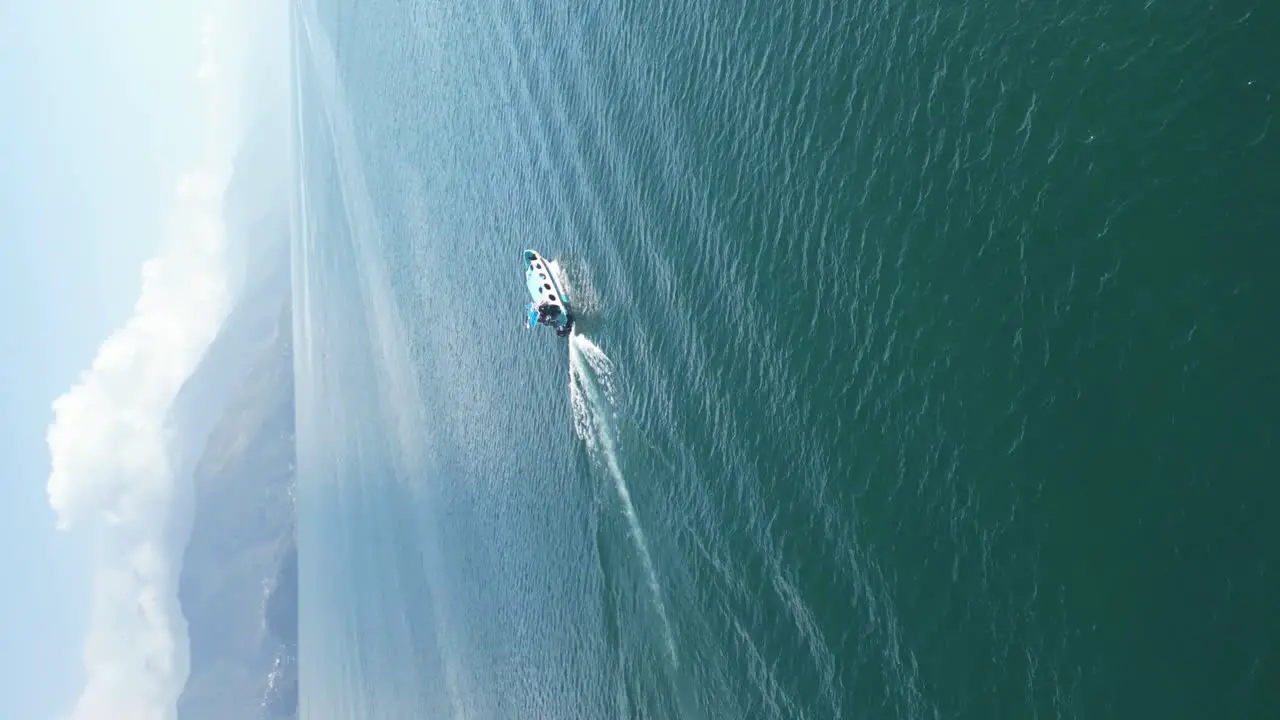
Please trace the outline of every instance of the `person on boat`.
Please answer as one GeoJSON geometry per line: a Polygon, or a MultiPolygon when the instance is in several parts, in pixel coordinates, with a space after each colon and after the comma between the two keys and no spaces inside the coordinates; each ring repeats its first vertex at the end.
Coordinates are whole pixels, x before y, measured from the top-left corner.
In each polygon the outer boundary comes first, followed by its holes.
{"type": "Polygon", "coordinates": [[[538,306],[538,318],[541,323],[548,325],[552,325],[560,313],[557,306],[549,302],[544,302],[538,306]]]}

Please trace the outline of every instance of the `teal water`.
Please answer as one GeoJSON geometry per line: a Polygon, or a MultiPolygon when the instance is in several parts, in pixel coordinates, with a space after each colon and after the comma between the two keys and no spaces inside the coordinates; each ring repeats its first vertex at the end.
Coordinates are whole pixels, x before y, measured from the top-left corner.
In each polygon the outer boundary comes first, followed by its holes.
{"type": "Polygon", "coordinates": [[[1280,340],[1274,332],[1280,271],[1280,51],[1280,6],[1258,0],[1187,4],[949,3],[543,3],[489,0],[454,7],[426,2],[299,0],[294,11],[297,194],[294,211],[303,716],[325,718],[491,717],[884,718],[1268,718],[1280,716],[1280,503],[1275,456],[1280,438],[1280,340]],[[559,257],[582,318],[572,341],[523,329],[523,248],[559,257]]]}

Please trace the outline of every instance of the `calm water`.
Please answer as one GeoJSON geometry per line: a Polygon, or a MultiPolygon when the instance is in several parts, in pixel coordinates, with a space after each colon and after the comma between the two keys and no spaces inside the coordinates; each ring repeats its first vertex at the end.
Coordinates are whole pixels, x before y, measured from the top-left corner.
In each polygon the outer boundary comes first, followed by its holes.
{"type": "Polygon", "coordinates": [[[1280,718],[1280,413],[1280,50],[1280,5],[1263,0],[1194,3],[908,2],[582,3],[298,0],[294,15],[297,192],[294,227],[300,493],[302,706],[307,718],[1135,718],[1280,718]],[[583,318],[572,341],[523,329],[523,248],[559,257],[583,318]]]}

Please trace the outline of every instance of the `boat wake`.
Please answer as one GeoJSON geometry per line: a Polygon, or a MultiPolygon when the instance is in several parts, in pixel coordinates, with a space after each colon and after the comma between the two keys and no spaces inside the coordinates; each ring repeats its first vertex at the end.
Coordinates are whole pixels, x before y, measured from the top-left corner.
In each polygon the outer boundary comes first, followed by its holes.
{"type": "Polygon", "coordinates": [[[585,268],[576,266],[572,283],[562,264],[557,260],[549,260],[547,264],[557,282],[568,298],[576,313],[579,317],[596,315],[600,309],[599,298],[589,277],[584,273],[585,268]]]}
{"type": "Polygon", "coordinates": [[[593,453],[607,465],[617,465],[613,450],[612,429],[616,419],[615,411],[617,396],[614,380],[614,366],[609,357],[585,335],[574,332],[569,339],[570,397],[574,418],[575,431],[593,453]]]}
{"type": "Polygon", "coordinates": [[[614,365],[608,356],[591,340],[575,331],[569,338],[570,396],[576,433],[584,442],[592,454],[604,466],[614,483],[635,548],[642,564],[661,624],[667,652],[673,670],[679,668],[679,660],[661,589],[646,537],[632,502],[627,484],[619,463],[616,445],[616,430],[614,365]]]}

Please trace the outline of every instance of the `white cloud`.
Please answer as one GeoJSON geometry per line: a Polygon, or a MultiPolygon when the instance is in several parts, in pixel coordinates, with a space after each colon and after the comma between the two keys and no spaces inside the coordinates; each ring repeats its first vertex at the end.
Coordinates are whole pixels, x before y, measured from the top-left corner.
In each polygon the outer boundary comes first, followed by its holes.
{"type": "Polygon", "coordinates": [[[176,716],[175,704],[188,675],[187,631],[176,594],[181,557],[174,557],[169,525],[175,489],[164,440],[163,423],[174,396],[220,327],[228,306],[221,205],[234,139],[228,132],[238,120],[231,109],[235,89],[217,69],[225,67],[226,17],[214,17],[205,38],[206,55],[197,75],[208,92],[208,123],[204,161],[179,182],[167,240],[160,255],[142,267],[142,289],[131,318],[103,343],[90,369],[82,374],[77,384],[53,403],[54,419],[47,436],[52,465],[47,491],[61,530],[101,529],[95,569],[90,627],[84,650],[86,685],[71,716],[76,720],[167,720],[176,716]]]}

